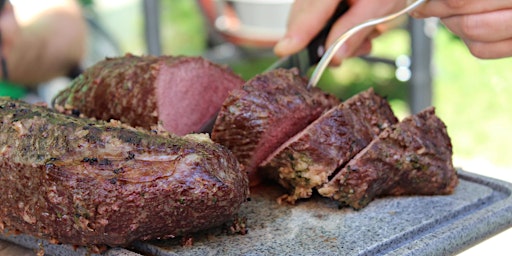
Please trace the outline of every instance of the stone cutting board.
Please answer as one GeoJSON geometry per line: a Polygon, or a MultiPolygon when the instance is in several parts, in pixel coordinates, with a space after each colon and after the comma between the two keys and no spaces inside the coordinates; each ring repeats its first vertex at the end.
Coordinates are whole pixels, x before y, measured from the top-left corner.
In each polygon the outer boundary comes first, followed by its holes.
{"type": "MultiPolygon", "coordinates": [[[[460,183],[454,194],[446,196],[415,196],[382,198],[375,200],[361,210],[357,211],[350,208],[340,208],[336,202],[325,198],[317,197],[307,200],[298,201],[295,206],[277,204],[274,200],[285,192],[277,186],[269,185],[257,187],[251,191],[251,201],[245,204],[238,217],[246,219],[248,234],[230,234],[225,227],[197,233],[190,236],[193,245],[183,245],[183,239],[179,238],[159,241],[137,242],[130,248],[108,250],[105,255],[126,255],[135,252],[145,255],[333,255],[446,255],[455,254],[471,246],[512,226],[512,184],[459,170],[460,183]]],[[[68,246],[50,245],[44,241],[24,236],[2,236],[1,238],[29,248],[39,248],[40,243],[48,255],[84,255],[82,250],[74,250],[68,246]]]]}

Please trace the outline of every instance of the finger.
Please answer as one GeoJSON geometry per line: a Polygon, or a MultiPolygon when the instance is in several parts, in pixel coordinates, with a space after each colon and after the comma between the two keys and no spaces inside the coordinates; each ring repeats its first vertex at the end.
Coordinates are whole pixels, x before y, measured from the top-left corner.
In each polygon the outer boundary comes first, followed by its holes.
{"type": "Polygon", "coordinates": [[[512,8],[512,1],[498,0],[484,0],[486,1],[478,0],[429,0],[424,4],[413,11],[411,15],[416,18],[438,17],[443,18],[453,16],[455,15],[470,14],[495,11],[503,9],[512,8]]]}
{"type": "Polygon", "coordinates": [[[503,24],[512,24],[512,9],[507,9],[493,12],[469,15],[453,16],[448,18],[442,19],[442,22],[455,34],[465,39],[473,41],[492,42],[499,41],[505,39],[512,38],[512,31],[509,26],[503,24]]]}
{"type": "Polygon", "coordinates": [[[473,56],[482,59],[495,59],[499,58],[512,57],[512,38],[508,39],[495,42],[480,42],[468,40],[464,40],[465,43],[473,56]]]}
{"type": "MultiPolygon", "coordinates": [[[[405,3],[401,1],[394,1],[394,4],[389,4],[383,5],[378,3],[381,1],[371,0],[361,0],[353,4],[347,13],[340,18],[333,26],[327,40],[327,45],[330,46],[338,37],[351,28],[362,23],[363,22],[368,20],[386,15],[395,11],[399,8],[404,6],[405,3]]],[[[370,34],[374,32],[374,28],[366,28],[360,31],[348,39],[340,48],[336,55],[335,59],[341,59],[354,56],[357,50],[370,34]]]]}
{"type": "Polygon", "coordinates": [[[320,5],[318,1],[304,0],[296,0],[292,5],[288,22],[287,31],[284,37],[275,45],[274,50],[275,54],[279,56],[284,56],[292,54],[306,47],[306,46],[326,24],[328,20],[334,12],[340,0],[323,0],[320,5]]]}
{"type": "Polygon", "coordinates": [[[368,38],[367,39],[363,41],[363,42],[358,49],[357,48],[353,55],[355,57],[362,56],[370,54],[370,53],[372,49],[372,39],[368,38]]]}
{"type": "MultiPolygon", "coordinates": [[[[362,42],[359,47],[360,48],[357,48],[351,57],[360,56],[362,56],[370,54],[372,49],[372,43],[371,39],[368,38],[362,42]]],[[[329,64],[331,66],[338,66],[342,64],[343,59],[338,57],[334,56],[329,64]]]]}
{"type": "MultiPolygon", "coordinates": [[[[367,55],[371,53],[372,47],[372,40],[379,35],[380,35],[380,32],[379,32],[375,30],[375,31],[369,34],[369,36],[360,43],[358,47],[352,52],[350,56],[346,56],[349,57],[355,57],[367,55]]],[[[332,66],[336,66],[340,65],[345,57],[340,57],[339,55],[335,55],[332,59],[330,65],[332,66]]]]}

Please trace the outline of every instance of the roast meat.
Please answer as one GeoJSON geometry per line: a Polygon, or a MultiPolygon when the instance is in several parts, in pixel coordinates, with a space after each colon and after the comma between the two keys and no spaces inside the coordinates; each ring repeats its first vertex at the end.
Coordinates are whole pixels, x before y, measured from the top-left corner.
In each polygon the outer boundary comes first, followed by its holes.
{"type": "Polygon", "coordinates": [[[0,97],[0,230],[19,232],[63,243],[78,245],[127,245],[133,241],[177,236],[219,225],[229,220],[237,213],[241,205],[248,197],[248,178],[233,154],[223,146],[213,143],[207,135],[188,135],[184,137],[132,128],[117,122],[102,122],[60,114],[48,109],[0,97]]]}
{"type": "Polygon", "coordinates": [[[219,113],[211,135],[213,140],[225,146],[232,151],[240,162],[246,169],[249,174],[249,178],[252,185],[257,184],[260,179],[256,172],[258,165],[283,143],[291,137],[303,129],[317,118],[326,110],[339,103],[338,99],[315,88],[311,91],[306,88],[307,80],[300,76],[297,69],[288,70],[278,69],[256,76],[244,84],[242,88],[233,90],[225,101],[219,113]]]}
{"type": "Polygon", "coordinates": [[[369,89],[352,97],[326,112],[312,123],[281,146],[262,163],[260,168],[266,177],[270,177],[289,190],[290,194],[279,198],[293,204],[299,198],[309,198],[313,192],[313,188],[323,185],[339,166],[344,164],[365,147],[385,128],[397,122],[397,119],[387,101],[375,93],[373,89],[369,89]]]}
{"type": "Polygon", "coordinates": [[[100,62],[87,69],[53,100],[54,108],[67,113],[77,113],[103,120],[115,119],[127,124],[149,129],[161,124],[166,131],[179,135],[183,135],[196,132],[206,132],[201,128],[208,127],[209,122],[214,119],[223,102],[231,90],[241,87],[244,82],[240,77],[225,67],[212,63],[200,57],[160,56],[161,57],[128,55],[122,57],[110,58],[100,62]]]}

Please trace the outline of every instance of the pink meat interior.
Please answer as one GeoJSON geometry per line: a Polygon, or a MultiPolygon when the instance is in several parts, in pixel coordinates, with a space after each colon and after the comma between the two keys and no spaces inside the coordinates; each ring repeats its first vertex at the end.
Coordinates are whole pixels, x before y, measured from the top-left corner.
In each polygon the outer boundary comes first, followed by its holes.
{"type": "Polygon", "coordinates": [[[284,116],[274,122],[272,127],[269,127],[268,131],[261,140],[258,151],[254,155],[253,159],[256,166],[261,164],[266,159],[278,148],[289,139],[301,131],[312,122],[319,117],[322,112],[321,108],[314,110],[305,108],[292,113],[288,116],[284,116]]]}
{"type": "Polygon", "coordinates": [[[323,122],[324,121],[323,117],[328,116],[336,110],[337,109],[333,107],[323,114],[317,118],[307,126],[287,140],[282,144],[262,161],[259,166],[263,166],[269,163],[278,154],[305,135],[308,131],[308,129],[313,129],[309,127],[313,127],[319,123],[323,122]]]}
{"type": "Polygon", "coordinates": [[[225,69],[201,59],[187,59],[173,65],[162,65],[156,81],[157,105],[159,119],[162,123],[164,128],[168,131],[178,135],[183,135],[199,131],[202,127],[212,119],[218,111],[231,90],[241,87],[244,82],[242,79],[225,69]]]}

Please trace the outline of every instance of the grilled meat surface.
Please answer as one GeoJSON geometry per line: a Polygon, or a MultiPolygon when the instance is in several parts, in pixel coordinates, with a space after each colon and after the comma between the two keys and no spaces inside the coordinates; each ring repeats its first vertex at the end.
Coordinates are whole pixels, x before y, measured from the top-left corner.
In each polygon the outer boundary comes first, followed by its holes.
{"type": "Polygon", "coordinates": [[[270,154],[288,139],[303,129],[317,118],[327,109],[340,103],[336,98],[327,94],[316,88],[310,91],[306,88],[307,80],[299,75],[297,69],[288,70],[278,69],[256,76],[243,85],[242,89],[235,89],[225,101],[218,116],[212,132],[212,140],[224,145],[234,153],[239,161],[243,164],[249,174],[249,178],[252,185],[257,184],[259,180],[256,170],[259,164],[270,154]]]}
{"type": "Polygon", "coordinates": [[[127,245],[133,241],[177,236],[218,225],[229,220],[237,211],[248,196],[248,178],[236,159],[226,148],[212,142],[206,135],[191,135],[183,137],[128,127],[117,122],[104,122],[64,115],[48,109],[0,97],[0,216],[0,228],[76,245],[127,245]]]}
{"type": "Polygon", "coordinates": [[[458,183],[458,178],[452,162],[452,145],[444,123],[435,114],[435,110],[432,106],[417,114],[409,117],[398,123],[387,128],[364,149],[351,160],[327,183],[317,190],[322,195],[339,201],[356,209],[362,208],[375,198],[381,196],[418,195],[436,195],[452,193],[458,183]]]}
{"type": "Polygon", "coordinates": [[[121,57],[111,58],[101,61],[87,69],[66,89],[62,91],[55,97],[53,102],[54,108],[68,113],[79,112],[86,116],[108,121],[112,119],[119,120],[129,125],[149,129],[160,124],[169,132],[182,135],[201,131],[215,116],[230,91],[243,85],[244,80],[225,67],[210,62],[200,57],[168,56],[137,56],[129,54],[121,57]]]}
{"type": "Polygon", "coordinates": [[[311,197],[314,188],[323,185],[337,168],[345,163],[366,146],[385,128],[397,122],[397,118],[394,115],[387,101],[376,93],[371,88],[348,99],[344,102],[326,112],[311,124],[285,143],[264,161],[261,166],[261,170],[266,177],[270,177],[277,181],[284,187],[292,193],[279,198],[293,204],[297,199],[311,197]]]}

